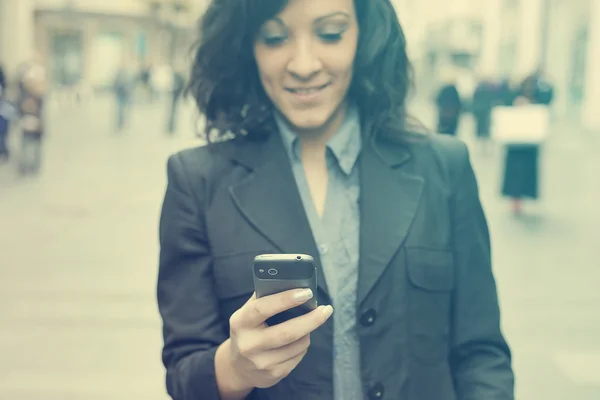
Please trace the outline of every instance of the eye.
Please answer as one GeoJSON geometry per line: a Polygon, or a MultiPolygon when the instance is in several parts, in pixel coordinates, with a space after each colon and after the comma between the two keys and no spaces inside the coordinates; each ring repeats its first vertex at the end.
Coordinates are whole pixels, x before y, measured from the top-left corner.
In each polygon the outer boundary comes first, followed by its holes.
{"type": "Polygon", "coordinates": [[[262,42],[266,45],[270,47],[275,47],[282,44],[287,40],[286,36],[266,36],[268,37],[263,37],[262,42]]]}
{"type": "Polygon", "coordinates": [[[324,42],[329,43],[335,43],[341,41],[342,37],[342,33],[320,33],[319,36],[324,42]]]}

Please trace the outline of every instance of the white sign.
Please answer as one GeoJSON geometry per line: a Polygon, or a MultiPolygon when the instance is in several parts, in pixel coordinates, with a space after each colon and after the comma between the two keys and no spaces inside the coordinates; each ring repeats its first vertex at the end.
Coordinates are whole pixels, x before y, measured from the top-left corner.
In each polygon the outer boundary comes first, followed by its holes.
{"type": "Polygon", "coordinates": [[[495,107],[492,114],[492,137],[499,142],[507,144],[540,144],[545,140],[548,134],[550,125],[550,117],[548,107],[543,105],[519,105],[521,106],[503,107],[495,107]]]}

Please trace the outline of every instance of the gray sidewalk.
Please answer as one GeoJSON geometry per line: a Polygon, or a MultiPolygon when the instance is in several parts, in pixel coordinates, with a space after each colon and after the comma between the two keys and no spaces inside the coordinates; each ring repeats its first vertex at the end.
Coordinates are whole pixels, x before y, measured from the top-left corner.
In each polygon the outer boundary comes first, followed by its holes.
{"type": "MultiPolygon", "coordinates": [[[[0,166],[0,321],[0,398],[14,400],[165,400],[163,367],[160,362],[161,335],[154,293],[157,268],[157,223],[165,182],[165,158],[178,149],[197,143],[192,134],[192,111],[186,110],[180,135],[168,138],[164,133],[165,111],[153,105],[136,109],[132,127],[122,135],[112,132],[112,105],[106,101],[80,106],[52,106],[43,174],[36,178],[17,179],[12,166],[0,166]]],[[[502,302],[504,330],[513,349],[519,400],[596,400],[600,398],[600,307],[598,245],[600,218],[599,141],[582,132],[566,130],[556,133],[543,151],[542,201],[528,207],[530,215],[517,220],[510,216],[508,205],[498,194],[503,152],[498,147],[490,154],[479,152],[465,123],[461,137],[470,145],[492,234],[495,270],[502,302]]]]}

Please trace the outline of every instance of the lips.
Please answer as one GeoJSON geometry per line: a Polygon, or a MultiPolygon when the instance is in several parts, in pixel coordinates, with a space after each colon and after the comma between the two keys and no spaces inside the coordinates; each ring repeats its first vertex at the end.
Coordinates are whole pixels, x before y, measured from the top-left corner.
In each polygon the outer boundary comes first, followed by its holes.
{"type": "Polygon", "coordinates": [[[315,86],[307,88],[286,88],[286,90],[292,93],[302,95],[307,95],[318,92],[319,91],[324,89],[331,84],[329,83],[319,86],[315,86]]]}

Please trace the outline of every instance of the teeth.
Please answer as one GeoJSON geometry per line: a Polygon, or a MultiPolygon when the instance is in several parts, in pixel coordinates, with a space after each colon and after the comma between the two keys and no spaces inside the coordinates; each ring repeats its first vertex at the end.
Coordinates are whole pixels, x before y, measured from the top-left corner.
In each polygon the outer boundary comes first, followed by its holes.
{"type": "Polygon", "coordinates": [[[310,94],[318,91],[323,89],[324,87],[324,86],[322,87],[313,88],[307,89],[291,89],[292,92],[298,94],[310,94]]]}
{"type": "Polygon", "coordinates": [[[295,90],[295,93],[302,94],[310,94],[315,92],[320,89],[316,88],[312,88],[314,89],[299,89],[295,90]]]}

